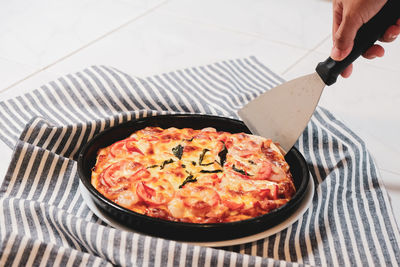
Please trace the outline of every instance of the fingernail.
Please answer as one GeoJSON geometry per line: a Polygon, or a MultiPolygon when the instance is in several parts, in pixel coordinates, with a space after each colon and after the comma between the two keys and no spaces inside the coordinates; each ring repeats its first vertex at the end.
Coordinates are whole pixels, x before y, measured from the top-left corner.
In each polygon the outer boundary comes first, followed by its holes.
{"type": "Polygon", "coordinates": [[[398,36],[399,35],[391,35],[388,37],[392,40],[396,39],[398,36]]]}
{"type": "Polygon", "coordinates": [[[342,55],[342,51],[337,48],[338,47],[333,47],[331,53],[331,58],[336,60],[340,60],[342,55]]]}

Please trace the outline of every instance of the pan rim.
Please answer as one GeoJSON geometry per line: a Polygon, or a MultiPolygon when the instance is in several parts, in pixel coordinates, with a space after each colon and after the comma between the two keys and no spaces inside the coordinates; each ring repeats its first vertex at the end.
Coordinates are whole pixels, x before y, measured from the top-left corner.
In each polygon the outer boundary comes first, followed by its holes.
{"type": "MultiPolygon", "coordinates": [[[[164,114],[144,117],[128,121],[108,128],[100,132],[94,136],[83,146],[79,153],[78,160],[78,170],[79,178],[91,195],[93,197],[112,208],[131,216],[147,221],[169,225],[187,227],[195,229],[217,228],[234,227],[240,225],[257,223],[263,221],[266,217],[273,218],[285,212],[285,211],[290,212],[293,206],[296,206],[303,198],[309,182],[309,169],[302,169],[303,173],[306,177],[302,179],[299,188],[296,188],[296,193],[290,201],[284,205],[272,211],[262,215],[244,220],[230,222],[216,223],[192,223],[171,221],[153,217],[138,213],[122,207],[103,196],[90,182],[91,178],[85,173],[84,164],[85,155],[88,151],[98,139],[109,134],[119,128],[126,127],[133,127],[137,124],[143,121],[145,122],[152,119],[183,118],[195,118],[217,120],[221,120],[239,124],[247,128],[242,121],[235,119],[226,117],[203,114],[184,113],[182,114],[164,114]]],[[[298,150],[293,147],[287,154],[293,154],[304,162],[300,162],[307,167],[307,165],[304,158],[298,150]]]]}

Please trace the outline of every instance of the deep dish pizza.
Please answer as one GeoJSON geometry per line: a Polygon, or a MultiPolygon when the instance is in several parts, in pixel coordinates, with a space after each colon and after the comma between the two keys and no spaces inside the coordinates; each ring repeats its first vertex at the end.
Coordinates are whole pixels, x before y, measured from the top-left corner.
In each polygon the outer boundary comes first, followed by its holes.
{"type": "Polygon", "coordinates": [[[218,132],[212,128],[197,130],[189,128],[180,129],[174,128],[163,129],[156,127],[148,127],[133,133],[130,137],[99,150],[96,164],[92,171],[92,185],[107,198],[121,206],[141,214],[173,221],[196,223],[210,223],[229,222],[247,219],[265,214],[287,203],[295,193],[295,189],[289,167],[277,145],[270,140],[258,136],[241,133],[218,132]]]}

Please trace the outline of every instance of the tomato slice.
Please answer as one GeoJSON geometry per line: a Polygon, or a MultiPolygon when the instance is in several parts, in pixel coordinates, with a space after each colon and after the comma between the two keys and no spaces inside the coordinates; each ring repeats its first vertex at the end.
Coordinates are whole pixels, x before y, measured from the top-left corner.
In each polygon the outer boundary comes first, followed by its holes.
{"type": "Polygon", "coordinates": [[[257,190],[257,195],[263,199],[275,200],[278,199],[278,191],[279,189],[277,185],[272,185],[268,188],[257,190]]]}
{"type": "Polygon", "coordinates": [[[222,203],[231,210],[239,210],[243,208],[244,207],[244,203],[243,202],[237,203],[237,202],[225,199],[226,200],[222,200],[222,203]]]}
{"type": "Polygon", "coordinates": [[[278,206],[276,202],[272,200],[266,199],[258,201],[257,200],[254,204],[254,207],[258,207],[266,211],[270,211],[277,208],[278,206]]]}
{"type": "Polygon", "coordinates": [[[151,199],[154,195],[155,197],[156,193],[155,190],[150,187],[148,187],[145,183],[141,182],[140,181],[137,185],[136,190],[137,194],[144,200],[151,199]]]}
{"type": "Polygon", "coordinates": [[[123,141],[119,141],[113,144],[110,149],[110,154],[114,157],[116,157],[124,154],[127,151],[124,148],[125,144],[125,140],[121,140],[123,141]]]}
{"type": "Polygon", "coordinates": [[[140,180],[149,178],[151,174],[146,168],[143,167],[138,170],[132,175],[129,177],[135,180],[140,180]]]}
{"type": "Polygon", "coordinates": [[[144,155],[142,151],[138,148],[136,144],[137,140],[133,138],[128,138],[130,139],[126,139],[126,149],[131,153],[137,153],[143,155],[144,155]]]}
{"type": "Polygon", "coordinates": [[[259,170],[258,171],[257,178],[261,180],[268,180],[271,176],[272,172],[272,168],[270,163],[268,162],[263,162],[263,163],[259,170]]]}
{"type": "Polygon", "coordinates": [[[211,140],[210,134],[209,133],[199,132],[198,134],[193,137],[193,139],[203,140],[207,140],[207,141],[211,140]]]}
{"type": "Polygon", "coordinates": [[[241,148],[236,150],[238,155],[239,156],[243,158],[248,158],[253,155],[254,155],[254,150],[243,148],[241,148]]]}
{"type": "Polygon", "coordinates": [[[195,210],[201,211],[205,211],[210,209],[218,204],[220,200],[219,194],[213,189],[209,187],[201,186],[192,186],[188,185],[187,187],[183,188],[182,187],[181,196],[185,205],[195,210]]]}
{"type": "Polygon", "coordinates": [[[127,180],[137,173],[143,169],[143,164],[136,162],[124,160],[112,164],[105,169],[100,175],[100,181],[104,186],[109,187],[121,187],[121,180],[127,180]]]}
{"type": "Polygon", "coordinates": [[[147,204],[150,205],[156,205],[154,206],[161,205],[167,203],[172,199],[173,193],[173,189],[169,182],[167,180],[163,180],[162,182],[162,186],[160,185],[155,189],[146,184],[145,182],[141,181],[137,183],[136,190],[137,195],[147,204]]]}
{"type": "Polygon", "coordinates": [[[149,142],[158,141],[160,140],[159,137],[155,136],[147,136],[149,137],[144,137],[143,139],[149,142]]]}

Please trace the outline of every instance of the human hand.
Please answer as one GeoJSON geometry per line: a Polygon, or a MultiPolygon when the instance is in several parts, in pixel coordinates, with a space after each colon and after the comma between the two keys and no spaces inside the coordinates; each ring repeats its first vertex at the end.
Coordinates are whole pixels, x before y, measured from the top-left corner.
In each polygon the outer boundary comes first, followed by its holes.
{"type": "MultiPolygon", "coordinates": [[[[352,49],[355,36],[359,28],[365,23],[369,21],[372,17],[376,15],[386,2],[386,0],[333,0],[333,31],[332,35],[333,39],[333,47],[331,53],[331,58],[337,61],[341,61],[349,55],[352,49]]],[[[396,24],[389,27],[383,36],[379,41],[386,42],[390,42],[396,39],[396,38],[400,33],[400,18],[396,24]]],[[[384,54],[384,48],[376,43],[364,53],[363,56],[368,59],[372,59],[376,57],[382,57],[384,54]]],[[[352,63],[340,74],[345,78],[350,76],[352,71],[352,63]]]]}

